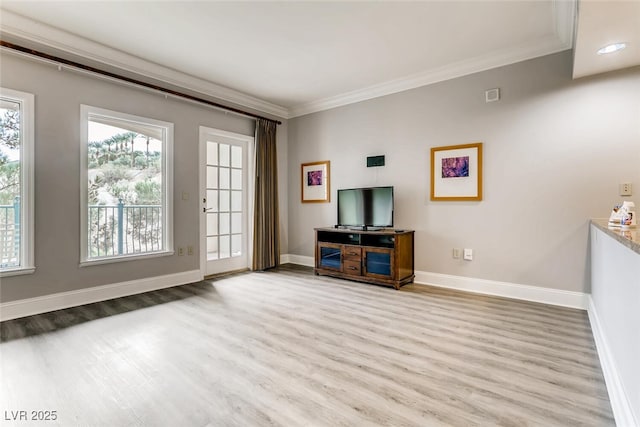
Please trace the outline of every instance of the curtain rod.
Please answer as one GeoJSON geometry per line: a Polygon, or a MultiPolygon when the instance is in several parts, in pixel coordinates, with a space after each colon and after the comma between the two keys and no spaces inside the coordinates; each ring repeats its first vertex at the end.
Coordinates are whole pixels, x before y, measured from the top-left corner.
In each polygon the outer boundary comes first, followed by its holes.
{"type": "Polygon", "coordinates": [[[213,107],[253,118],[266,120],[280,125],[282,122],[239,109],[227,106],[211,101],[160,86],[110,72],[69,60],[18,45],[0,39],[0,46],[14,50],[51,61],[59,63],[86,71],[133,84],[192,101],[205,104],[213,107]]]}

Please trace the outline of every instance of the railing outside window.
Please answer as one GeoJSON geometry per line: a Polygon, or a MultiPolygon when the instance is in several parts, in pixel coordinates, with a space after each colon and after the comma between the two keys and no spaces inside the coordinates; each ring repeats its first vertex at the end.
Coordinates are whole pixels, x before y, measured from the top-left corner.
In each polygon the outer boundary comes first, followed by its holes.
{"type": "Polygon", "coordinates": [[[117,205],[88,205],[88,211],[89,225],[88,236],[89,258],[97,258],[124,255],[149,253],[163,250],[161,205],[124,205],[121,200],[117,205]]]}
{"type": "Polygon", "coordinates": [[[16,197],[13,205],[0,205],[0,268],[8,268],[20,266],[20,198],[16,197]]]}
{"type": "MultiPolygon", "coordinates": [[[[126,205],[119,203],[115,205],[89,205],[90,226],[89,231],[89,244],[91,258],[162,251],[162,222],[160,205],[126,205]]],[[[15,267],[20,266],[20,201],[17,197],[13,205],[0,205],[0,268],[15,267]]]]}

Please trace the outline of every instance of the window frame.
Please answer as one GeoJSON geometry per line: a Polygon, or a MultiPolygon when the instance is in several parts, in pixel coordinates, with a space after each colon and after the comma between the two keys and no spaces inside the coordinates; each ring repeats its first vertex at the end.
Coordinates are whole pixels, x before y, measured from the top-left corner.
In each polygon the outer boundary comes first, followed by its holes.
{"type": "Polygon", "coordinates": [[[80,164],[81,177],[80,188],[80,216],[81,220],[80,247],[80,267],[167,256],[174,255],[173,216],[173,152],[174,124],[169,122],[149,118],[87,105],[81,104],[80,164]],[[159,251],[121,255],[114,255],[95,258],[89,258],[88,231],[88,147],[89,140],[88,129],[89,118],[93,115],[150,126],[163,128],[164,141],[162,141],[162,209],[163,249],[159,251]]]}
{"type": "Polygon", "coordinates": [[[0,87],[0,97],[20,104],[20,180],[20,219],[21,223],[20,228],[20,266],[14,267],[0,268],[0,277],[12,276],[26,274],[31,274],[35,272],[34,245],[34,160],[35,134],[35,98],[33,94],[2,87],[0,87]]]}

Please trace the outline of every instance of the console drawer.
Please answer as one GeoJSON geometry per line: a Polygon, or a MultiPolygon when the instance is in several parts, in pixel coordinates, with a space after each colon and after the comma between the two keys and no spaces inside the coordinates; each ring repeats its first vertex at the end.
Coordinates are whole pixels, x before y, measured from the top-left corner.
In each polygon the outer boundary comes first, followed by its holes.
{"type": "Polygon", "coordinates": [[[349,260],[356,261],[360,262],[362,255],[362,249],[361,247],[345,245],[343,254],[345,261],[349,260]]]}
{"type": "Polygon", "coordinates": [[[361,261],[345,260],[343,263],[343,273],[351,275],[361,275],[361,261]]]}

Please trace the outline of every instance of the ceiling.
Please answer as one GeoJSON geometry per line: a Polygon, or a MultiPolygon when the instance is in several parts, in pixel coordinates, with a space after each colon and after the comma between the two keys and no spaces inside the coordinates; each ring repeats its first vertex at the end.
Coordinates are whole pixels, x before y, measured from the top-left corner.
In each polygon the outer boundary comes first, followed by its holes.
{"type": "Polygon", "coordinates": [[[609,71],[640,65],[640,1],[610,1],[583,1],[579,3],[578,13],[579,19],[577,24],[575,45],[573,77],[577,78],[609,71]],[[626,42],[628,47],[614,54],[602,55],[597,54],[598,49],[613,43],[626,42]]]}
{"type": "Polygon", "coordinates": [[[293,117],[392,93],[572,48],[576,5],[574,1],[553,0],[517,1],[339,2],[230,2],[138,1],[118,2],[12,1],[2,0],[0,22],[3,39],[23,41],[47,49],[74,55],[222,99],[240,105],[286,118],[293,117]]]}

